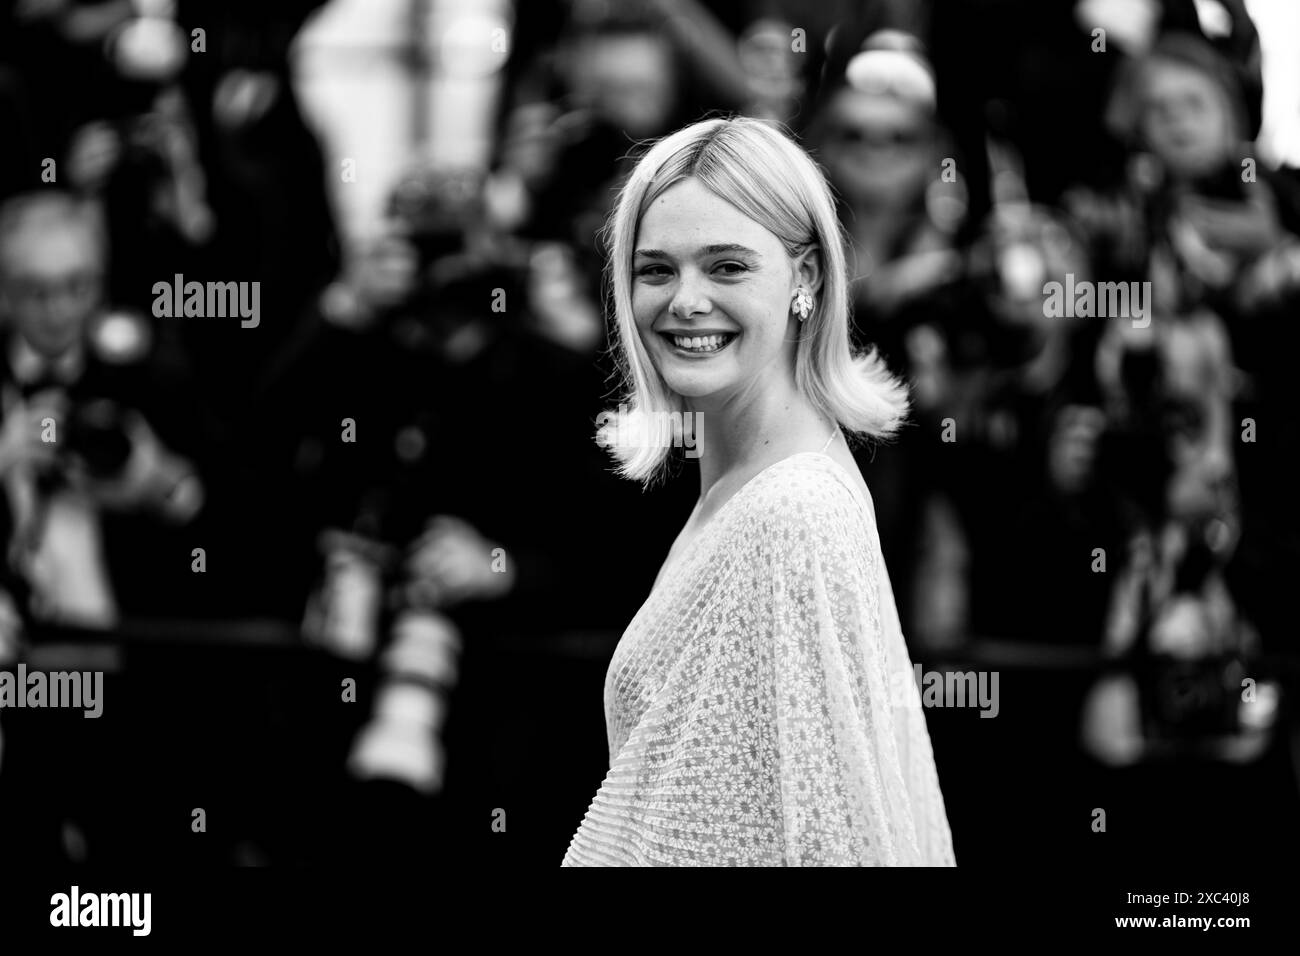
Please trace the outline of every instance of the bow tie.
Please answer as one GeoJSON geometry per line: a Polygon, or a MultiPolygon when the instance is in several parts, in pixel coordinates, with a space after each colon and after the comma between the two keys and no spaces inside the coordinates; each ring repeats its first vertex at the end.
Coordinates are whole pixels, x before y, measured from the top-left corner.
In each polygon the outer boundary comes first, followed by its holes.
{"type": "Polygon", "coordinates": [[[51,389],[66,390],[68,385],[60,380],[53,374],[46,372],[29,382],[19,384],[19,389],[24,400],[31,398],[35,394],[51,389]]]}

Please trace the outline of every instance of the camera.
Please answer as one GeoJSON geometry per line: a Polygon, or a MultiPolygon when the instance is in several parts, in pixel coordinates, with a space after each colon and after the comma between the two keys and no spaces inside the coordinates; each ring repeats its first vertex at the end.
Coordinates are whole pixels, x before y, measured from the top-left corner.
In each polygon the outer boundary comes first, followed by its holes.
{"type": "Polygon", "coordinates": [[[126,425],[125,410],[115,401],[105,398],[96,398],[73,405],[65,427],[65,446],[68,453],[75,456],[83,463],[90,476],[99,479],[109,479],[121,474],[131,456],[133,445],[126,425]]]}

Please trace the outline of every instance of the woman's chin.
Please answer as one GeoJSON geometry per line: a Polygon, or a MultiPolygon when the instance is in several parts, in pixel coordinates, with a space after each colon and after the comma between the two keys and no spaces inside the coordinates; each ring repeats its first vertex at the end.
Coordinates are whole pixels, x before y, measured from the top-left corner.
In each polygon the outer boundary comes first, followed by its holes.
{"type": "Polygon", "coordinates": [[[674,392],[684,398],[693,399],[702,399],[715,394],[725,389],[728,383],[720,376],[713,374],[674,374],[670,369],[669,374],[665,375],[661,372],[668,387],[674,392]]]}

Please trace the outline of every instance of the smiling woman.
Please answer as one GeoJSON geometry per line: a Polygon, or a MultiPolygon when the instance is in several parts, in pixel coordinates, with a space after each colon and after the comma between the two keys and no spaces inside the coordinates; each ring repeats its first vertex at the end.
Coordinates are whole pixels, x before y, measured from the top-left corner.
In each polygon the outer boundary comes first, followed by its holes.
{"type": "Polygon", "coordinates": [[[854,356],[850,348],[844,249],[828,186],[813,161],[778,129],[755,119],[697,123],[661,141],[644,155],[620,196],[611,224],[611,273],[619,352],[628,390],[617,422],[604,420],[598,437],[615,455],[625,476],[648,483],[663,475],[672,445],[662,433],[685,413],[697,417],[701,498],[666,559],[650,595],[623,635],[607,673],[604,693],[611,767],[564,859],[564,865],[954,865],[952,843],[929,738],[880,547],[873,502],[841,432],[874,440],[891,435],[908,410],[905,389],[874,352],[854,356]]]}
{"type": "MultiPolygon", "coordinates": [[[[647,152],[624,187],[608,227],[611,248],[610,273],[620,357],[632,427],[608,439],[625,477],[648,482],[663,477],[670,443],[647,433],[663,426],[666,412],[683,411],[692,399],[708,415],[706,396],[747,368],[763,367],[786,379],[820,417],[864,438],[890,437],[907,414],[906,392],[874,350],[854,356],[849,341],[849,309],[843,235],[825,178],[807,154],[771,124],[742,118],[700,122],[660,141],[647,152]],[[810,308],[805,316],[792,315],[791,304],[797,297],[810,308]],[[698,356],[713,356],[719,362],[689,363],[698,356]],[[657,357],[679,359],[659,365],[657,357]]],[[[760,381],[751,380],[749,393],[763,392],[760,381]]]]}
{"type": "MultiPolygon", "coordinates": [[[[720,280],[737,280],[757,270],[763,258],[754,250],[736,243],[716,243],[702,247],[698,252],[703,274],[716,276],[720,280]]],[[[738,331],[717,330],[706,328],[683,327],[659,329],[657,333],[672,342],[674,346],[688,353],[718,352],[736,338],[738,331]]],[[[638,249],[635,254],[635,260],[650,263],[634,270],[636,277],[645,285],[665,285],[672,278],[671,254],[657,249],[638,249]]],[[[688,191],[687,204],[701,188],[692,180],[681,183],[682,188],[688,191]]],[[[662,205],[655,211],[662,212],[662,205]]]]}

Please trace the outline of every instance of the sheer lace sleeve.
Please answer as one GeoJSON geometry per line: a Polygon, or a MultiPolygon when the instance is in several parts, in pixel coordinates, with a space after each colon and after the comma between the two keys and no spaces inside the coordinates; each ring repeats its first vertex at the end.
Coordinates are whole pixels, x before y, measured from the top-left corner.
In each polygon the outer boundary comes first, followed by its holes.
{"type": "Polygon", "coordinates": [[[611,769],[564,862],[678,865],[953,865],[951,842],[921,706],[885,574],[869,502],[860,497],[828,458],[771,470],[752,488],[743,489],[708,552],[670,576],[638,617],[636,644],[616,657],[607,686],[607,708],[611,714],[611,769]],[[654,640],[658,633],[675,635],[672,643],[654,640]]]}
{"type": "Polygon", "coordinates": [[[899,657],[883,618],[895,610],[882,601],[883,560],[863,506],[847,487],[813,497],[780,501],[762,524],[761,546],[772,569],[772,615],[768,647],[774,693],[772,767],[780,782],[785,862],[790,865],[833,864],[890,865],[922,863],[929,787],[915,766],[917,756],[933,764],[909,661],[899,657]]]}

